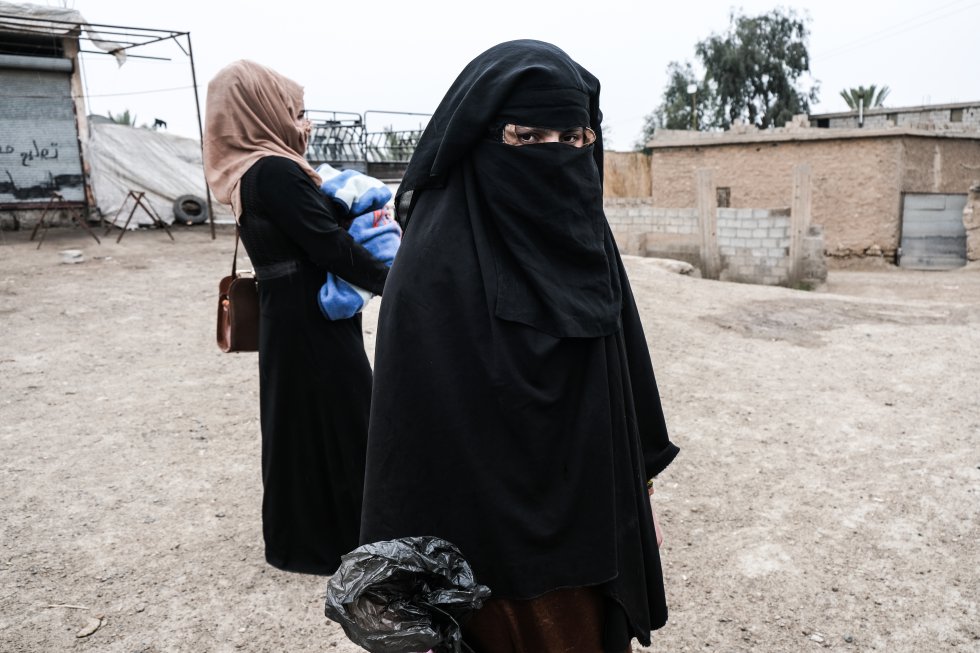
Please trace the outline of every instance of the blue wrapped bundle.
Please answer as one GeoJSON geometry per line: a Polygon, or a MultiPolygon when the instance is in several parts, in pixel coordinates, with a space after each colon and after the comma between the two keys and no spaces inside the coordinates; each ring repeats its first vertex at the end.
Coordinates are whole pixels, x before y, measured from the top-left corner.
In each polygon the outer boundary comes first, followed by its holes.
{"type": "MultiPolygon", "coordinates": [[[[379,209],[354,219],[349,231],[354,240],[366,248],[370,253],[390,267],[394,259],[401,241],[402,232],[400,227],[392,218],[388,209],[379,209]]],[[[369,292],[350,283],[332,273],[328,273],[326,281],[320,289],[318,297],[321,310],[326,317],[331,320],[349,319],[361,311],[373,295],[369,292]]]]}

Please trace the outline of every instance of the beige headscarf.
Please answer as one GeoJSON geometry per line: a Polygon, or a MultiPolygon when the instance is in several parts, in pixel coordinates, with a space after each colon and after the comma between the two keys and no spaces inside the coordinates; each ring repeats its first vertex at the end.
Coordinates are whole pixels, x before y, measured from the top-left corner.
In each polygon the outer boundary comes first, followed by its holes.
{"type": "Polygon", "coordinates": [[[223,68],[210,82],[208,87],[203,148],[205,176],[210,187],[220,202],[231,205],[237,220],[241,216],[240,181],[247,170],[260,158],[273,155],[286,157],[296,161],[319,187],[321,179],[304,157],[307,145],[307,135],[298,115],[304,110],[304,95],[302,86],[270,69],[247,60],[239,60],[223,68]]]}

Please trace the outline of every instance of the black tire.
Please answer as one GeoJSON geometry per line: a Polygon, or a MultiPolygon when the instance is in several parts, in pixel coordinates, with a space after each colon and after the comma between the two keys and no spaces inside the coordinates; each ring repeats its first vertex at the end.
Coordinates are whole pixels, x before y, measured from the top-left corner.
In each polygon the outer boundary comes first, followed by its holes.
{"type": "Polygon", "coordinates": [[[201,224],[207,221],[208,217],[208,208],[206,202],[197,196],[193,195],[186,195],[178,197],[174,202],[173,207],[173,212],[176,220],[187,225],[197,224],[201,224]]]}

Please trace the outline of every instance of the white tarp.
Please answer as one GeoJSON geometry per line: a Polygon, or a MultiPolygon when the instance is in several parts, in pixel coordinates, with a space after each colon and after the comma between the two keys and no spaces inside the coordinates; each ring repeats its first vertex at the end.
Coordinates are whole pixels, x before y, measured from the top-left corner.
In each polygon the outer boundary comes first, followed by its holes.
{"type": "MultiPolygon", "coordinates": [[[[149,129],[90,120],[90,134],[86,150],[96,204],[104,219],[121,227],[126,221],[135,201],[131,197],[127,199],[129,191],[145,192],[144,201],[148,201],[159,217],[169,225],[174,221],[173,206],[175,199],[185,195],[193,195],[206,202],[206,195],[200,141],[149,129]]],[[[153,220],[143,209],[137,208],[130,223],[130,228],[152,224],[153,220]]],[[[213,201],[216,222],[224,222],[231,219],[230,209],[213,201]]]]}
{"type": "Polygon", "coordinates": [[[78,10],[23,3],[15,3],[0,1],[0,31],[34,33],[45,33],[66,34],[77,27],[84,30],[89,40],[97,47],[113,54],[120,66],[126,61],[126,51],[120,49],[120,44],[107,41],[98,33],[94,31],[78,10]],[[39,23],[38,21],[56,21],[39,23]]]}

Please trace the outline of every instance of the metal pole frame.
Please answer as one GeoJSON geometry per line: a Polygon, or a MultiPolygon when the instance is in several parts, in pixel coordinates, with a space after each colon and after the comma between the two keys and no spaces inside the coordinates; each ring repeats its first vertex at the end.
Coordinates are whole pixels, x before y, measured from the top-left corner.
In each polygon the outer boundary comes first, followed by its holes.
{"type": "MultiPolygon", "coordinates": [[[[184,33],[187,39],[188,53],[190,64],[199,131],[199,135],[201,147],[202,163],[202,173],[204,166],[204,161],[203,140],[204,136],[198,87],[192,46],[190,32],[184,33]]],[[[204,180],[210,227],[212,240],[216,239],[215,223],[211,189],[204,174],[204,180]]]]}

